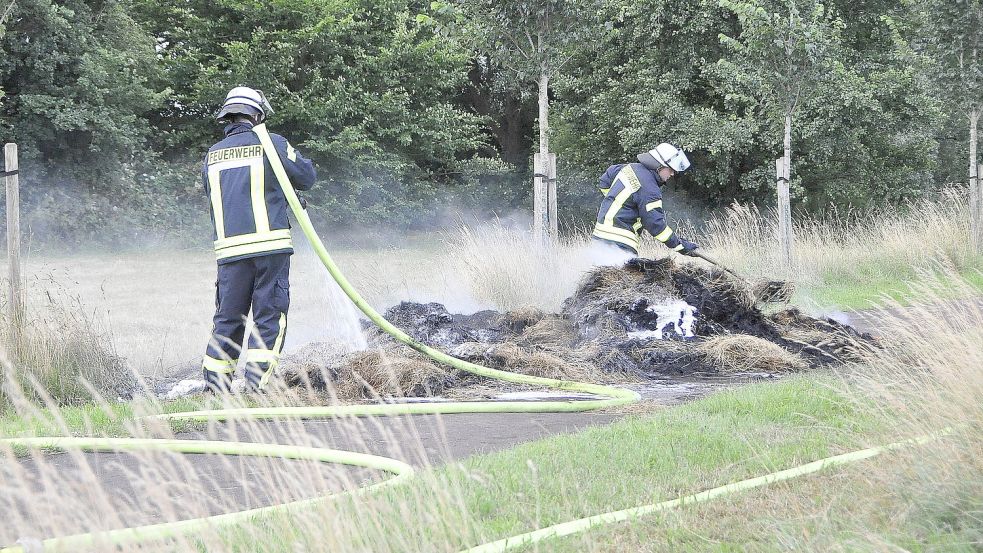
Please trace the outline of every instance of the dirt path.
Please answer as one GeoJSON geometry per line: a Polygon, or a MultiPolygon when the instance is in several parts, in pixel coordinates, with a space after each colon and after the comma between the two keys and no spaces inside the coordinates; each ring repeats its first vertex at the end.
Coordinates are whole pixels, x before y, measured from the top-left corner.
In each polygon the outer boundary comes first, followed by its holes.
{"type": "MultiPolygon", "coordinates": [[[[380,477],[370,471],[308,462],[219,456],[138,453],[93,454],[75,452],[0,463],[0,481],[19,483],[0,495],[0,511],[20,519],[0,527],[0,544],[8,544],[24,536],[22,528],[30,528],[32,538],[161,522],[235,511],[356,488],[380,477]],[[38,502],[60,502],[57,528],[39,517],[38,502]]],[[[587,413],[499,414],[471,414],[308,421],[301,423],[266,422],[245,424],[225,423],[213,425],[206,431],[179,436],[186,439],[252,441],[322,447],[363,452],[399,459],[419,468],[441,465],[473,455],[501,450],[541,438],[611,423],[626,413],[587,413]]],[[[717,389],[746,382],[748,378],[702,380],[657,380],[635,387],[649,402],[667,405],[676,404],[698,398],[717,389]]]]}

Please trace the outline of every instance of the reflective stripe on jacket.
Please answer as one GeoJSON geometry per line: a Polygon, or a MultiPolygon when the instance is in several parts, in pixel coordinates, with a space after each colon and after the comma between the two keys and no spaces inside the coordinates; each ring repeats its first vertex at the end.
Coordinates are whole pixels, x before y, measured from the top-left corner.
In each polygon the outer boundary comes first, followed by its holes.
{"type": "MultiPolygon", "coordinates": [[[[209,198],[214,232],[214,249],[219,264],[256,256],[293,252],[288,217],[289,208],[258,138],[248,122],[236,122],[225,127],[226,138],[211,147],[205,157],[202,173],[205,190],[209,198]]],[[[282,136],[270,134],[294,188],[301,190],[309,190],[317,177],[312,162],[300,155],[282,136]]]]}
{"type": "Polygon", "coordinates": [[[605,196],[600,206],[595,226],[592,235],[597,238],[626,246],[637,253],[639,242],[639,232],[644,228],[658,240],[675,251],[683,250],[683,246],[673,230],[668,226],[662,204],[661,181],[656,173],[649,170],[640,163],[612,165],[600,178],[600,189],[605,196]]]}

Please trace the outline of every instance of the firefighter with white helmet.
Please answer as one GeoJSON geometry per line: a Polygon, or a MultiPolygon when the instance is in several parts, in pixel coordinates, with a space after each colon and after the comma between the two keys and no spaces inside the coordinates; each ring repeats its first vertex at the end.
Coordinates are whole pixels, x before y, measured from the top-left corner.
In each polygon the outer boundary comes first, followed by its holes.
{"type": "Polygon", "coordinates": [[[661,187],[677,173],[683,172],[689,168],[690,162],[682,150],[668,143],[662,143],[651,150],[637,155],[638,163],[617,164],[610,167],[600,178],[600,188],[605,197],[600,206],[592,236],[594,240],[617,248],[633,257],[638,255],[639,234],[643,229],[674,251],[688,255],[696,249],[696,245],[679,237],[667,223],[663,203],[661,187]]]}
{"type": "MultiPolygon", "coordinates": [[[[215,231],[214,246],[218,267],[213,335],[207,347],[202,366],[207,388],[213,391],[228,391],[241,352],[247,315],[252,312],[253,328],[246,351],[246,382],[250,389],[260,389],[265,386],[278,363],[285,336],[289,303],[289,260],[293,250],[288,219],[288,204],[254,128],[262,123],[273,111],[263,92],[247,87],[235,87],[228,94],[215,119],[225,123],[225,138],[210,148],[205,157],[202,173],[205,191],[210,200],[211,216],[215,231]]],[[[282,136],[270,133],[271,140],[293,186],[299,190],[309,190],[315,182],[316,174],[312,162],[304,157],[282,136]]]]}

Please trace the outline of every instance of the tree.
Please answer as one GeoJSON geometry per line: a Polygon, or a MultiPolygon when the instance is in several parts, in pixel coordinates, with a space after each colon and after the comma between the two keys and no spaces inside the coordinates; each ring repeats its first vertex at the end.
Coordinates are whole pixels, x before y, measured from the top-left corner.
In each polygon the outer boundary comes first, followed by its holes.
{"type": "MultiPolygon", "coordinates": [[[[557,77],[576,51],[589,47],[601,30],[596,17],[601,3],[588,0],[459,0],[459,5],[466,21],[471,21],[470,28],[477,39],[476,44],[492,61],[511,72],[517,82],[526,83],[535,82],[538,92],[539,152],[544,163],[550,151],[549,98],[550,82],[557,77]]],[[[541,221],[534,221],[537,233],[541,232],[541,221]]],[[[543,167],[536,167],[537,173],[546,173],[543,167]]]]}
{"type": "Polygon", "coordinates": [[[168,90],[151,87],[154,77],[154,41],[130,15],[129,5],[126,1],[48,0],[18,0],[10,9],[5,33],[0,38],[0,87],[6,93],[0,104],[0,135],[19,143],[20,147],[25,208],[41,206],[55,208],[36,220],[26,211],[25,222],[44,226],[60,237],[78,237],[85,231],[111,236],[104,208],[119,207],[134,200],[136,165],[149,158],[145,142],[150,133],[143,116],[162,105],[168,90]]]}
{"type": "Polygon", "coordinates": [[[598,34],[596,16],[599,5],[588,0],[534,0],[530,1],[460,0],[465,17],[470,18],[480,32],[480,45],[493,62],[509,70],[518,82],[535,82],[538,90],[540,153],[549,153],[549,82],[557,76],[576,50],[589,46],[590,40],[598,34]]]}
{"type": "Polygon", "coordinates": [[[939,89],[953,110],[964,115],[968,121],[969,132],[968,143],[971,226],[971,239],[977,252],[983,254],[983,193],[978,172],[978,125],[983,109],[983,18],[983,0],[915,0],[925,22],[923,36],[915,42],[919,47],[930,53],[937,62],[935,73],[939,89]]]}
{"type": "Polygon", "coordinates": [[[718,61],[722,75],[730,76],[729,83],[746,101],[754,105],[762,116],[783,121],[783,182],[779,183],[780,236],[786,264],[791,261],[791,236],[789,196],[793,117],[800,106],[809,96],[821,94],[823,81],[828,74],[843,71],[843,64],[836,56],[840,33],[844,26],[843,22],[831,14],[822,3],[815,0],[760,0],[742,1],[720,0],[720,5],[736,14],[741,26],[740,35],[735,38],[721,33],[720,40],[730,51],[731,55],[718,61]]]}
{"type": "Polygon", "coordinates": [[[2,38],[5,31],[4,24],[9,16],[17,0],[10,0],[6,8],[0,15],[0,38],[2,38]]]}
{"type": "Polygon", "coordinates": [[[467,80],[470,52],[441,37],[425,20],[415,17],[417,4],[408,0],[368,3],[352,0],[321,0],[234,2],[140,0],[138,12],[157,38],[163,75],[176,91],[168,106],[152,121],[166,141],[166,155],[176,158],[202,152],[216,137],[214,114],[229,88],[245,84],[265,91],[276,111],[270,125],[293,141],[318,164],[323,184],[311,191],[312,211],[324,218],[334,220],[386,221],[386,225],[416,222],[442,205],[439,187],[451,183],[459,160],[471,157],[483,143],[479,118],[455,103],[467,80]]]}

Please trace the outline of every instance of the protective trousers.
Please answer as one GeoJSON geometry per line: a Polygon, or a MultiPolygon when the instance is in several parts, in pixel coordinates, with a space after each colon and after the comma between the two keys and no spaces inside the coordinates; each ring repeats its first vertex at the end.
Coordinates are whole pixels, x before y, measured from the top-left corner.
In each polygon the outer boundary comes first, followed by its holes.
{"type": "Polygon", "coordinates": [[[253,328],[246,351],[245,379],[251,389],[261,389],[266,385],[278,363],[285,337],[289,304],[289,268],[290,254],[274,254],[243,259],[218,265],[218,276],[216,286],[216,309],[212,336],[203,359],[203,369],[206,385],[213,390],[228,391],[241,351],[248,313],[252,307],[253,328]]]}

